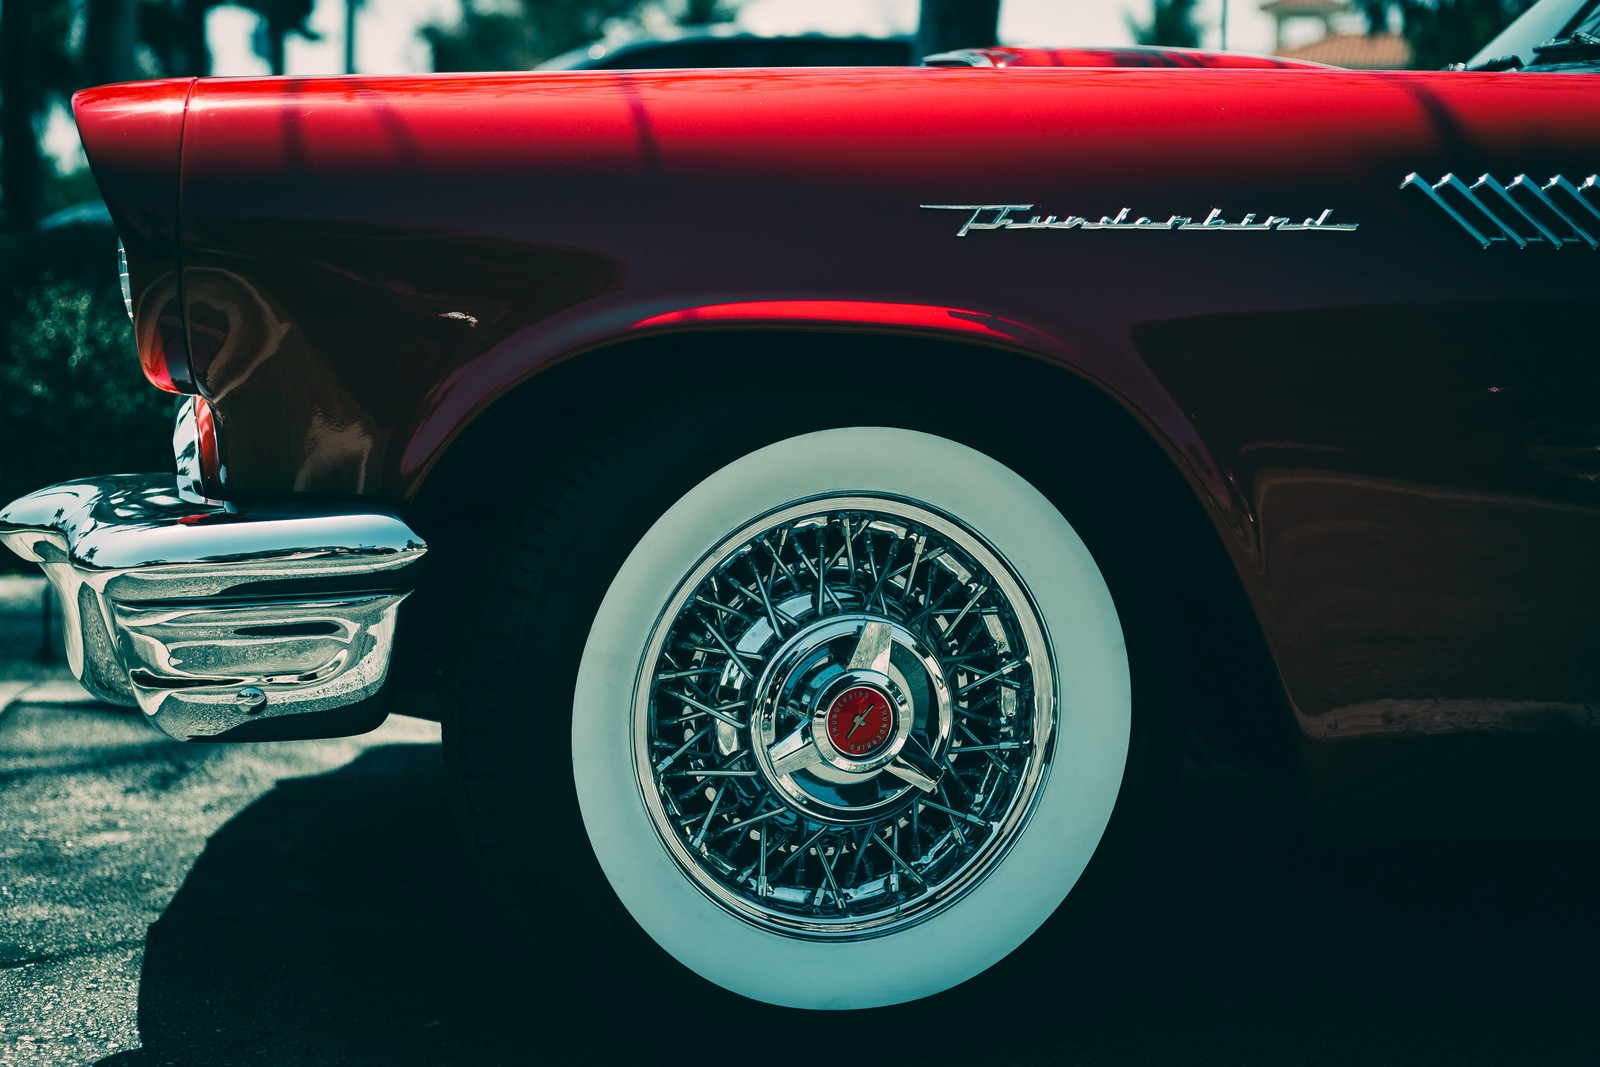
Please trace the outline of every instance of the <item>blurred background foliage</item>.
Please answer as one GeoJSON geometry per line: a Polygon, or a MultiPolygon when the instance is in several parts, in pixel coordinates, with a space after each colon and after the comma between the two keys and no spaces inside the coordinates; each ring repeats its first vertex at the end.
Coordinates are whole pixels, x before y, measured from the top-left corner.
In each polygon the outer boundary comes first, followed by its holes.
{"type": "Polygon", "coordinates": [[[48,484],[88,474],[165,469],[172,465],[171,426],[175,398],[148,387],[132,354],[133,336],[114,275],[107,280],[48,271],[11,294],[14,314],[8,316],[3,342],[11,356],[0,363],[0,497],[9,500],[48,484]]]}
{"type": "Polygon", "coordinates": [[[1135,42],[1141,45],[1190,48],[1200,47],[1201,28],[1196,19],[1197,0],[1152,0],[1152,7],[1148,21],[1141,20],[1130,13],[1126,16],[1130,32],[1135,42]]]}
{"type": "MultiPolygon", "coordinates": [[[[52,483],[86,475],[171,468],[173,397],[150,387],[143,377],[134,348],[131,324],[125,312],[115,269],[115,239],[103,226],[65,225],[40,232],[0,235],[0,418],[0,503],[52,483]]],[[[33,569],[7,551],[0,554],[0,572],[33,569]]]]}
{"type": "MultiPolygon", "coordinates": [[[[1397,33],[1409,49],[1409,69],[1436,70],[1467,59],[1538,0],[1351,0],[1347,7],[1364,17],[1369,35],[1397,33]]],[[[1206,27],[1197,17],[1198,0],[1149,0],[1149,18],[1141,18],[1130,12],[1126,17],[1131,36],[1140,45],[1198,48],[1206,27]]]]}
{"type": "Polygon", "coordinates": [[[1372,32],[1381,32],[1397,21],[1412,52],[1412,68],[1423,70],[1436,69],[1467,59],[1514,19],[1533,5],[1537,0],[1356,0],[1355,5],[1365,16],[1372,32]]]}

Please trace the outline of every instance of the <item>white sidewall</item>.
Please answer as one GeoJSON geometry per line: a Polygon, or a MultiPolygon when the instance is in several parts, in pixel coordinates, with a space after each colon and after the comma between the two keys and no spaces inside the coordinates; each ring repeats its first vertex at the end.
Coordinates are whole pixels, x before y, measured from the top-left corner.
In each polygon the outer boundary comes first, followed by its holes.
{"type": "Polygon", "coordinates": [[[670,508],[633,549],[603,599],[584,650],[575,687],[572,764],[584,822],[600,864],[622,902],[642,928],[680,962],[718,985],[760,1001],[801,1008],[863,1008],[914,1000],[963,981],[1005,957],[1043,923],[1073,888],[1101,839],[1121,787],[1130,733],[1131,701],[1126,649],[1111,596],[1088,549],[1056,508],[1018,474],[976,450],[943,438],[895,428],[861,427],[814,432],[762,448],[713,473],[670,508]],[[646,810],[635,770],[633,708],[641,657],[664,605],[705,554],[753,518],[805,497],[865,493],[891,494],[927,503],[980,533],[1010,565],[1034,599],[1055,652],[1058,721],[1053,764],[1028,823],[1001,862],[964,897],[921,923],[884,936],[853,942],[804,941],[758,929],[711,902],[681,869],[660,838],[646,810]]]}

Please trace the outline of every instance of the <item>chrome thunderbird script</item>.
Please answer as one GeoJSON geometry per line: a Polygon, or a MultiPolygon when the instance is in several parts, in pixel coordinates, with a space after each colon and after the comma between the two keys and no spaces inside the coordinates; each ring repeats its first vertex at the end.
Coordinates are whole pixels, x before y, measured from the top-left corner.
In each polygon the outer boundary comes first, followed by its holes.
{"type": "Polygon", "coordinates": [[[1485,250],[1498,243],[1526,249],[1531,244],[1547,244],[1556,248],[1571,244],[1596,250],[1600,245],[1600,178],[1594,174],[1576,184],[1559,174],[1542,184],[1522,173],[1503,184],[1487,173],[1470,184],[1450,172],[1434,183],[1415,173],[1411,173],[1402,181],[1401,190],[1418,189],[1485,250]]]}
{"type": "Polygon", "coordinates": [[[968,216],[956,233],[957,238],[977,230],[1114,230],[1244,232],[1295,231],[1355,232],[1360,224],[1329,221],[1333,209],[1325,209],[1319,216],[1296,221],[1287,216],[1246,214],[1237,221],[1229,221],[1220,208],[1213,208],[1204,218],[1176,215],[1161,219],[1144,216],[1135,217],[1131,208],[1123,208],[1114,216],[1102,216],[1097,220],[1083,216],[1032,215],[1026,218],[1014,217],[1014,213],[1032,212],[1033,204],[922,204],[923,209],[967,212],[968,216]]]}

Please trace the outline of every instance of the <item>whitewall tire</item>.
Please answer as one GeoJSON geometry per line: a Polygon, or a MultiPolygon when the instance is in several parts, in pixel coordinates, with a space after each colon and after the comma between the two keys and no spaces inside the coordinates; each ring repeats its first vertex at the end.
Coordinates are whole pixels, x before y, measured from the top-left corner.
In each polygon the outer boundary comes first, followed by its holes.
{"type": "Polygon", "coordinates": [[[866,1008],[913,1000],[950,987],[993,965],[1035,932],[1075,888],[1100,843],[1124,784],[1132,718],[1128,655],[1112,596],[1094,558],[1068,521],[1039,491],[1003,464],[962,443],[902,428],[848,427],[798,435],[746,454],[701,480],[646,530],[606,590],[580,655],[572,715],[572,770],[584,827],[606,879],[641,928],[682,964],[722,987],[764,1002],[802,1008],[866,1008]]]}

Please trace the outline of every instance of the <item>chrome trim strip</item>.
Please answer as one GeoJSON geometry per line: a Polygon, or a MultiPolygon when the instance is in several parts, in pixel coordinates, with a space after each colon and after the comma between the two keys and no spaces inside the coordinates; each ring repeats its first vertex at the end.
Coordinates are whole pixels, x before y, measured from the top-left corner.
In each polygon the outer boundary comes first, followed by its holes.
{"type": "Polygon", "coordinates": [[[1585,180],[1581,186],[1575,187],[1564,176],[1556,175],[1543,188],[1547,192],[1553,189],[1558,189],[1567,194],[1578,208],[1593,216],[1596,222],[1600,224],[1600,211],[1585,198],[1584,192],[1596,189],[1600,176],[1592,175],[1585,180]]]}
{"type": "Polygon", "coordinates": [[[198,437],[198,424],[195,416],[196,398],[191,396],[185,398],[179,406],[175,415],[172,439],[176,473],[176,489],[180,496],[193,503],[208,504],[218,503],[205,496],[200,464],[200,449],[198,437]]]}
{"type": "Polygon", "coordinates": [[[1593,250],[1600,246],[1596,239],[1581,229],[1577,221],[1561,209],[1547,194],[1546,190],[1541,188],[1525,175],[1519,175],[1506,185],[1511,194],[1520,194],[1536,203],[1552,215],[1564,222],[1571,231],[1571,236],[1564,239],[1570,241],[1580,241],[1587,244],[1593,250]]]}
{"type": "Polygon", "coordinates": [[[130,279],[124,243],[119,238],[117,247],[118,261],[118,273],[120,289],[124,303],[126,312],[131,322],[134,320],[134,311],[130,279]]]}
{"type": "Polygon", "coordinates": [[[205,739],[237,731],[242,739],[346,733],[375,712],[392,648],[398,606],[415,586],[416,568],[427,546],[395,515],[323,508],[238,510],[213,502],[197,502],[161,476],[122,476],[56,485],[0,508],[0,542],[43,568],[64,606],[68,663],[87,689],[105,701],[139,706],[159,730],[181,739],[205,739]]]}
{"type": "Polygon", "coordinates": [[[1512,198],[1506,188],[1488,174],[1483,174],[1470,188],[1473,193],[1481,189],[1487,189],[1537,231],[1538,236],[1559,248],[1563,240],[1548,229],[1512,198]]]}
{"type": "Polygon", "coordinates": [[[1431,183],[1413,171],[1401,183],[1399,189],[1417,188],[1484,249],[1500,243],[1512,243],[1521,251],[1532,245],[1547,245],[1556,249],[1575,244],[1585,245],[1592,251],[1600,248],[1600,230],[1590,231],[1600,223],[1600,211],[1585,194],[1597,188],[1600,176],[1590,175],[1579,187],[1558,174],[1541,186],[1524,173],[1503,184],[1489,174],[1483,174],[1470,186],[1452,172],[1431,183]],[[1568,236],[1559,233],[1549,225],[1557,220],[1572,231],[1568,236]],[[1453,203],[1442,194],[1448,189],[1461,202],[1453,203]],[[1476,223],[1461,212],[1469,210],[1479,219],[1476,223]],[[1553,193],[1563,194],[1559,203],[1553,193]],[[1549,213],[1542,220],[1537,212],[1549,213]]]}
{"type": "Polygon", "coordinates": [[[1473,237],[1485,250],[1497,241],[1504,241],[1506,237],[1491,237],[1481,232],[1440,195],[1439,189],[1453,187],[1472,201],[1470,190],[1452,174],[1447,174],[1436,184],[1430,183],[1416,172],[1411,172],[1401,183],[1400,190],[1415,187],[1425,193],[1429,198],[1473,237]]]}
{"type": "Polygon", "coordinates": [[[991,56],[978,49],[960,49],[926,56],[921,61],[921,65],[927,67],[985,67],[992,68],[996,66],[991,56]]]}

